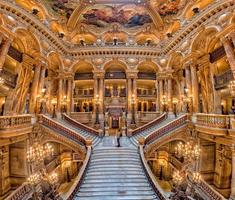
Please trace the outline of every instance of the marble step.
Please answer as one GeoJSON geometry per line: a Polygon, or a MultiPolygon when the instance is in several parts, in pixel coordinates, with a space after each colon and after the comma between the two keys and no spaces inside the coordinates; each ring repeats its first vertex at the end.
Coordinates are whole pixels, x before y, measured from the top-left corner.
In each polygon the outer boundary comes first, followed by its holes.
{"type": "Polygon", "coordinates": [[[146,194],[143,198],[143,196],[102,196],[102,199],[100,196],[96,197],[95,196],[91,197],[85,196],[87,197],[82,197],[78,196],[73,199],[76,200],[154,200],[158,199],[153,195],[150,195],[146,196],[146,194]]]}
{"type": "Polygon", "coordinates": [[[87,178],[86,176],[85,179],[86,180],[98,180],[103,179],[105,183],[106,179],[120,180],[125,179],[145,179],[145,176],[142,174],[137,175],[135,174],[116,174],[110,175],[102,174],[98,175],[88,174],[87,178]]]}
{"type": "Polygon", "coordinates": [[[127,167],[126,166],[122,167],[124,166],[120,166],[116,167],[118,166],[102,167],[104,166],[100,167],[94,167],[90,166],[90,169],[89,167],[87,172],[94,172],[92,171],[99,172],[103,172],[110,171],[112,172],[113,170],[113,173],[116,173],[120,171],[135,171],[140,172],[138,171],[143,171],[143,169],[139,166],[132,166],[134,165],[127,167]]]}
{"type": "Polygon", "coordinates": [[[137,175],[135,176],[140,175],[144,175],[144,172],[141,173],[140,171],[127,171],[122,170],[118,171],[115,171],[115,173],[112,171],[101,171],[103,172],[92,171],[94,172],[88,171],[89,176],[90,175],[100,176],[103,175],[111,175],[115,174],[122,175],[137,175]]]}
{"type": "MultiPolygon", "coordinates": [[[[140,191],[144,192],[146,191],[150,191],[149,186],[135,187],[130,186],[128,187],[124,186],[114,187],[110,186],[106,186],[105,189],[105,191],[111,191],[116,192],[121,191],[125,190],[124,191],[128,189],[128,191],[140,191]]],[[[100,192],[101,190],[101,188],[99,187],[95,187],[93,186],[89,188],[88,187],[84,188],[83,187],[81,188],[80,189],[81,192],[100,192]]]]}
{"type": "Polygon", "coordinates": [[[138,183],[143,182],[148,183],[147,179],[145,177],[139,178],[141,177],[129,179],[117,179],[119,178],[113,179],[107,179],[106,177],[105,181],[103,178],[99,179],[98,178],[94,179],[89,179],[88,180],[89,176],[87,176],[84,181],[83,184],[90,183],[88,184],[95,183],[104,183],[104,182],[112,184],[110,183],[138,183]]]}
{"type": "Polygon", "coordinates": [[[88,183],[84,184],[81,186],[81,190],[83,187],[84,189],[86,188],[90,189],[88,188],[101,188],[99,189],[110,187],[132,187],[136,188],[141,187],[148,187],[150,186],[148,182],[128,182],[130,183],[126,182],[124,182],[120,183],[116,182],[111,184],[109,183],[92,183],[94,184],[88,183]]]}

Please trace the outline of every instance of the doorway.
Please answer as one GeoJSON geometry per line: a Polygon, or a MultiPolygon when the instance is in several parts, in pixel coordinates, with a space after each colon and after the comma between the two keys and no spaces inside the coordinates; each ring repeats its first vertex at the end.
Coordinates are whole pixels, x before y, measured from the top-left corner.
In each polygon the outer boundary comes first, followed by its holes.
{"type": "Polygon", "coordinates": [[[118,129],[119,127],[119,117],[112,117],[112,128],[114,129],[118,129]]]}

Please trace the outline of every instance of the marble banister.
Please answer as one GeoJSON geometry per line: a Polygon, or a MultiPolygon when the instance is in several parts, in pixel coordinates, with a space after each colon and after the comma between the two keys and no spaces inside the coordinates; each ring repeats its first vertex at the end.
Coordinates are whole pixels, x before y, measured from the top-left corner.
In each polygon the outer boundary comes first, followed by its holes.
{"type": "Polygon", "coordinates": [[[225,198],[217,191],[210,185],[204,180],[202,178],[199,183],[195,183],[193,182],[192,173],[193,172],[189,171],[187,177],[188,181],[192,183],[191,184],[195,186],[195,188],[201,195],[206,196],[207,199],[210,200],[225,200],[225,198]]]}
{"type": "Polygon", "coordinates": [[[139,147],[139,151],[142,165],[146,175],[149,181],[149,182],[151,185],[159,200],[166,200],[169,199],[165,196],[164,192],[161,188],[156,179],[149,166],[148,165],[144,155],[143,145],[140,145],[139,147]]]}
{"type": "Polygon", "coordinates": [[[64,120],[68,121],[68,122],[77,127],[90,133],[91,134],[98,136],[100,136],[100,134],[101,134],[99,130],[94,129],[79,122],[73,119],[67,115],[66,114],[62,114],[64,115],[64,120]]]}
{"type": "Polygon", "coordinates": [[[7,197],[6,198],[5,200],[18,200],[23,199],[31,193],[31,188],[29,184],[25,183],[22,184],[22,185],[15,190],[7,197]]]}
{"type": "Polygon", "coordinates": [[[196,115],[196,124],[198,125],[210,127],[217,128],[230,128],[230,121],[233,117],[229,115],[210,114],[206,114],[201,113],[197,114],[196,115]]]}
{"type": "Polygon", "coordinates": [[[133,136],[151,127],[152,126],[156,125],[160,123],[167,118],[167,114],[165,113],[164,113],[157,118],[152,121],[151,121],[144,125],[133,130],[129,133],[129,136],[133,136]]]}
{"type": "Polygon", "coordinates": [[[86,172],[87,171],[91,156],[92,150],[91,146],[88,146],[87,149],[87,151],[85,159],[83,162],[83,164],[80,170],[79,169],[79,173],[77,177],[76,177],[74,182],[72,186],[64,199],[71,200],[73,200],[76,194],[79,189],[79,187],[80,187],[85,176],[86,172]]]}
{"type": "Polygon", "coordinates": [[[24,115],[8,116],[0,116],[0,130],[13,129],[25,127],[31,125],[31,123],[32,115],[27,115],[28,114],[24,115]]]}
{"type": "Polygon", "coordinates": [[[71,129],[66,127],[55,121],[44,115],[38,115],[38,119],[39,123],[60,132],[60,133],[68,138],[73,140],[77,142],[83,146],[87,145],[86,144],[86,139],[82,136],[77,133],[71,129]]]}
{"type": "Polygon", "coordinates": [[[148,145],[154,141],[160,138],[166,134],[167,134],[171,131],[187,123],[188,121],[188,115],[186,114],[182,116],[175,120],[171,122],[170,122],[162,127],[158,129],[147,137],[145,139],[145,144],[148,145]]]}

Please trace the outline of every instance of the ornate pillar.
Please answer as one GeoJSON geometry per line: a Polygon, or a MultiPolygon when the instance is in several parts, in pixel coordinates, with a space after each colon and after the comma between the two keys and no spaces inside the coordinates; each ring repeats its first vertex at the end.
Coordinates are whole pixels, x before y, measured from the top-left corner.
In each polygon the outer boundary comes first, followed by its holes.
{"type": "Polygon", "coordinates": [[[192,91],[191,88],[192,90],[191,83],[191,79],[190,68],[188,64],[185,68],[185,72],[186,82],[186,87],[188,90],[189,95],[193,94],[192,93],[192,91]]]}
{"type": "Polygon", "coordinates": [[[61,77],[59,77],[58,82],[58,86],[57,101],[57,112],[60,113],[61,111],[61,106],[63,94],[63,78],[61,77]]]}
{"type": "Polygon", "coordinates": [[[191,76],[192,86],[192,90],[193,106],[193,112],[197,113],[198,112],[199,104],[199,87],[197,73],[196,66],[191,63],[190,67],[191,71],[191,76]]]}
{"type": "Polygon", "coordinates": [[[155,83],[156,93],[156,97],[157,95],[156,102],[156,111],[159,111],[160,109],[160,95],[159,86],[159,82],[157,79],[155,83]]]}
{"type": "Polygon", "coordinates": [[[38,93],[40,94],[42,90],[44,87],[45,76],[46,68],[45,64],[41,66],[40,77],[40,79],[38,85],[38,93]]]}
{"type": "Polygon", "coordinates": [[[23,59],[22,66],[20,71],[18,80],[17,81],[17,85],[15,89],[14,99],[13,106],[13,110],[14,112],[19,114],[24,112],[26,101],[26,99],[28,91],[32,77],[32,70],[34,62],[34,61],[32,58],[25,54],[23,54],[23,59]]]}
{"type": "Polygon", "coordinates": [[[167,82],[168,82],[168,100],[169,108],[169,112],[173,112],[172,101],[172,80],[170,77],[167,82]]]}
{"type": "Polygon", "coordinates": [[[221,39],[222,42],[225,50],[228,61],[230,65],[231,70],[233,74],[234,79],[235,77],[235,55],[234,50],[232,44],[228,38],[225,37],[221,39]]]}
{"type": "Polygon", "coordinates": [[[101,114],[103,117],[104,112],[104,73],[100,74],[99,75],[99,91],[100,105],[100,116],[101,114]]]}
{"type": "Polygon", "coordinates": [[[234,46],[235,48],[235,32],[233,32],[229,34],[229,36],[232,40],[234,46]]]}
{"type": "Polygon", "coordinates": [[[232,158],[232,169],[231,184],[231,192],[230,197],[231,199],[235,199],[235,146],[233,146],[235,145],[231,146],[232,158]]]}
{"type": "Polygon", "coordinates": [[[67,104],[67,113],[70,113],[72,110],[72,103],[73,105],[72,100],[72,84],[73,80],[71,76],[68,80],[67,91],[67,101],[68,99],[67,104]]]}
{"type": "Polygon", "coordinates": [[[3,40],[2,45],[1,43],[0,56],[0,71],[1,71],[5,62],[6,57],[12,41],[11,40],[7,38],[8,39],[3,40]]]}
{"type": "Polygon", "coordinates": [[[164,94],[163,91],[164,93],[163,88],[163,80],[161,80],[163,79],[159,80],[159,95],[160,107],[160,111],[163,111],[163,106],[161,102],[164,94]]]}
{"type": "Polygon", "coordinates": [[[127,98],[128,104],[128,115],[131,114],[131,102],[132,88],[131,78],[129,76],[127,79],[127,89],[128,93],[127,97],[129,98],[127,98]]]}
{"type": "Polygon", "coordinates": [[[38,89],[40,74],[41,67],[41,63],[39,60],[39,62],[35,64],[34,69],[35,67],[33,80],[32,82],[30,98],[29,107],[29,113],[33,114],[34,112],[35,114],[36,98],[37,100],[38,89]]]}

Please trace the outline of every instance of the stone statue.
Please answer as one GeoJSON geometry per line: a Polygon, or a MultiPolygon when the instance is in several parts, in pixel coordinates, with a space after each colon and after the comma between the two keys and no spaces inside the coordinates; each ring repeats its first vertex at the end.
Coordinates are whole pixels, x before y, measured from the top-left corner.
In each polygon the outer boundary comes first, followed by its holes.
{"type": "Polygon", "coordinates": [[[109,113],[107,112],[105,112],[105,127],[109,127],[109,113]]]}

